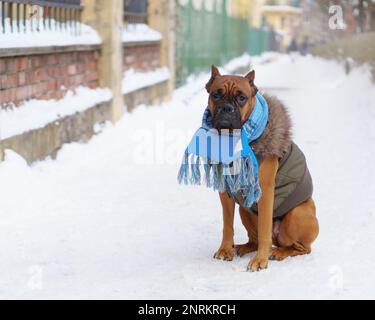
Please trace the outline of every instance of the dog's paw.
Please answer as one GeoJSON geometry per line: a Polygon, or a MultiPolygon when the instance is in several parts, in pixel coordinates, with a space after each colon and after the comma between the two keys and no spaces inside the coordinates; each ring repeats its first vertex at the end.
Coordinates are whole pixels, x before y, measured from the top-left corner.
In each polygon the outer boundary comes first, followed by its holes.
{"type": "Polygon", "coordinates": [[[273,247],[272,250],[270,258],[270,260],[282,261],[283,260],[287,257],[288,257],[288,255],[285,249],[277,247],[273,247]]]}
{"type": "Polygon", "coordinates": [[[257,245],[251,242],[247,242],[249,243],[239,245],[235,245],[235,251],[237,255],[241,257],[249,253],[257,251],[257,245]]]}
{"type": "Polygon", "coordinates": [[[234,257],[234,249],[231,245],[230,247],[222,247],[215,253],[214,258],[217,259],[227,261],[232,261],[234,257]]]}
{"type": "Polygon", "coordinates": [[[248,265],[247,270],[252,272],[259,271],[265,269],[267,269],[268,265],[268,259],[267,257],[265,258],[257,256],[255,256],[250,262],[248,265]]]}

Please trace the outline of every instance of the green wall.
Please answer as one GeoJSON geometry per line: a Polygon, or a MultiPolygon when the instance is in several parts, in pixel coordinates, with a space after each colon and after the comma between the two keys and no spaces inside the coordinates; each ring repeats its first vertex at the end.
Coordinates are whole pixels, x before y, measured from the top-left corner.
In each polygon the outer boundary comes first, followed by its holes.
{"type": "Polygon", "coordinates": [[[194,9],[190,0],[187,6],[182,6],[178,4],[177,27],[177,48],[176,52],[177,56],[177,83],[181,84],[188,75],[204,70],[208,70],[212,64],[221,65],[230,59],[240,55],[247,51],[248,47],[248,24],[246,20],[231,17],[226,14],[226,0],[222,1],[221,13],[217,13],[216,10],[209,12],[203,9],[199,11],[194,9]]]}
{"type": "Polygon", "coordinates": [[[234,57],[239,56],[246,52],[256,55],[268,50],[270,45],[270,32],[262,29],[256,29],[250,28],[248,22],[243,19],[228,16],[226,9],[226,2],[231,0],[223,0],[219,14],[216,9],[209,13],[203,9],[198,11],[193,8],[192,0],[190,0],[186,6],[177,5],[177,48],[176,53],[177,75],[177,85],[181,85],[190,74],[208,70],[212,64],[218,65],[222,65],[234,57]]]}
{"type": "Polygon", "coordinates": [[[258,55],[264,52],[269,50],[271,45],[271,32],[272,31],[261,28],[257,29],[258,28],[249,28],[248,35],[248,53],[251,55],[258,55]]]}

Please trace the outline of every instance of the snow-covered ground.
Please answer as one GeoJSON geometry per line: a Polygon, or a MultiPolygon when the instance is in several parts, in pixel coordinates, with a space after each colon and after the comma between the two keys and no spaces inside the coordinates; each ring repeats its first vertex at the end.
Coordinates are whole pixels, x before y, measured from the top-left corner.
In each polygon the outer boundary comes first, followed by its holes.
{"type": "MultiPolygon", "coordinates": [[[[14,153],[7,151],[5,163],[0,164],[0,224],[0,298],[163,298],[242,299],[279,298],[375,298],[375,168],[373,160],[375,156],[375,88],[370,81],[368,68],[357,68],[347,77],[339,64],[310,57],[271,56],[253,59],[258,85],[279,96],[289,106],[295,126],[295,140],[305,151],[315,183],[315,196],[322,230],[311,255],[288,259],[282,262],[271,261],[268,269],[258,273],[245,272],[250,256],[237,258],[232,262],[217,261],[212,258],[221,241],[221,211],[217,195],[208,189],[177,186],[176,179],[178,164],[187,141],[200,122],[207,98],[204,86],[209,74],[190,79],[187,85],[177,90],[172,101],[157,107],[140,107],[133,114],[128,114],[115,126],[108,126],[87,145],[77,144],[65,145],[55,161],[47,160],[30,167],[14,153]]],[[[246,242],[246,233],[237,218],[236,225],[236,243],[246,242]]]]}

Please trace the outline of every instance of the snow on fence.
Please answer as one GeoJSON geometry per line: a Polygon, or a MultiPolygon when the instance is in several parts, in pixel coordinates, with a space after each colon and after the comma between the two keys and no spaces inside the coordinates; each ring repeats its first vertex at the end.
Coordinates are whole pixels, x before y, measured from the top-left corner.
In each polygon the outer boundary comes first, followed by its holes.
{"type": "Polygon", "coordinates": [[[148,0],[124,0],[124,14],[125,22],[130,24],[137,23],[147,23],[147,14],[148,0]]]}
{"type": "Polygon", "coordinates": [[[0,0],[0,33],[18,33],[37,32],[42,29],[46,30],[69,31],[79,35],[81,32],[81,15],[83,7],[82,8],[80,0],[49,0],[45,1],[41,0],[0,0]]]}

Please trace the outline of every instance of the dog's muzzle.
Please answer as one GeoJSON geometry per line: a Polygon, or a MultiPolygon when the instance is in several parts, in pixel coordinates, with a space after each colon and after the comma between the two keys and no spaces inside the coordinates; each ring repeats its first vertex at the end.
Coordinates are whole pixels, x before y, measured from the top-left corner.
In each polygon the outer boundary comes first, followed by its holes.
{"type": "Polygon", "coordinates": [[[230,129],[234,130],[235,129],[241,129],[242,125],[241,120],[241,116],[240,112],[238,108],[229,103],[226,103],[216,107],[215,111],[216,111],[213,117],[213,125],[217,130],[230,129]]]}

